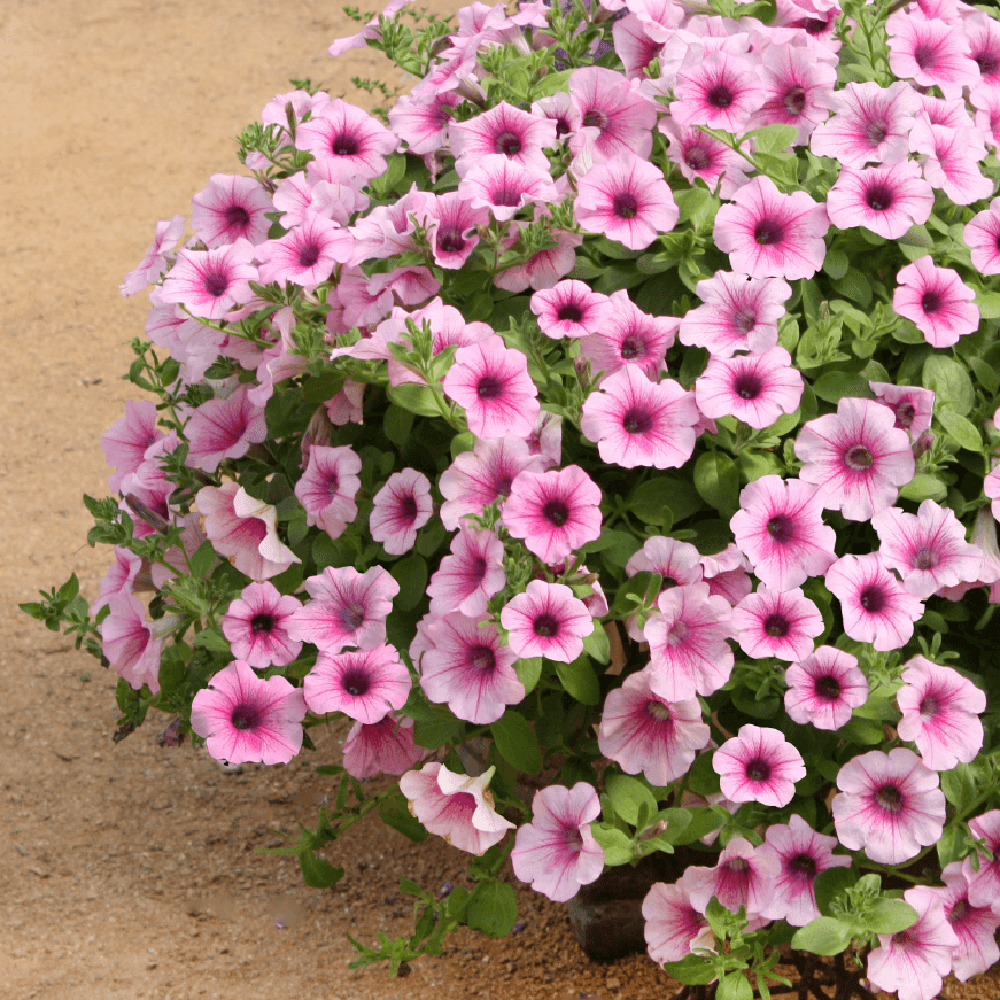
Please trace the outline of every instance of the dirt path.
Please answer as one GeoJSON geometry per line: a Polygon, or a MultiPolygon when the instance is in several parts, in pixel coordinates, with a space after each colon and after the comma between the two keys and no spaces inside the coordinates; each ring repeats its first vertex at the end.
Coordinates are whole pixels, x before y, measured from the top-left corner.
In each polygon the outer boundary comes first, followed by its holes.
{"type": "MultiPolygon", "coordinates": [[[[641,955],[605,967],[586,961],[569,934],[563,908],[521,891],[522,932],[503,943],[464,930],[449,940],[444,957],[417,961],[406,979],[391,980],[384,969],[351,972],[348,932],[369,943],[381,929],[393,936],[410,930],[410,904],[397,887],[403,874],[431,889],[463,881],[464,856],[439,841],[418,848],[375,822],[353,829],[330,854],[348,873],[333,891],[305,888],[293,861],[255,851],[281,843],[267,830],[313,823],[328,786],[312,765],[339,760],[338,732],[320,733],[320,754],[286,767],[223,774],[203,753],[155,747],[156,720],[119,746],[112,745],[114,678],[64,639],[19,615],[15,604],[76,571],[86,596],[95,596],[109,553],[81,545],[89,522],[79,495],[107,493],[100,434],[120,415],[130,387],[119,379],[131,357],[127,341],[143,334],[145,295],[124,300],[116,288],[150,243],[156,220],[190,212],[190,200],[214,172],[239,172],[233,138],[292,77],[310,76],[334,94],[351,92],[348,77],[376,70],[364,49],[334,64],[324,50],[352,28],[336,4],[317,0],[181,0],[130,4],[122,0],[4,0],[0,9],[0,75],[5,99],[0,119],[0,345],[0,823],[0,1000],[271,998],[346,1000],[353,997],[636,998],[671,995],[668,979],[641,955]]],[[[996,997],[998,990],[988,983],[978,990],[951,987],[951,997],[996,997]]]]}

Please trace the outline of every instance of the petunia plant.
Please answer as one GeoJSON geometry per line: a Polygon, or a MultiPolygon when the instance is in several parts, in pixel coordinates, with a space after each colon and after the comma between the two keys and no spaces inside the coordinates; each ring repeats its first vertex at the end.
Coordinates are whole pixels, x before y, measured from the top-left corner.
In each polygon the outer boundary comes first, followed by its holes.
{"type": "Polygon", "coordinates": [[[994,613],[1000,601],[1000,196],[1000,28],[992,10],[955,0],[628,0],[471,6],[442,21],[393,2],[329,52],[371,46],[417,80],[406,94],[356,80],[386,103],[372,112],[297,80],[240,137],[241,174],[214,174],[184,217],[158,223],[153,244],[120,290],[149,293],[151,308],[127,378],[145,392],[103,436],[111,497],[85,499],[96,522],[87,540],[113,546],[110,568],[89,606],[73,579],[23,610],[75,639],[118,673],[119,741],[143,724],[151,707],[173,716],[159,743],[189,739],[222,762],[280,764],[313,747],[311,728],[345,719],[342,759],[316,767],[335,803],[289,845],[311,886],[332,886],[345,872],[316,853],[371,812],[418,843],[434,835],[469,855],[472,885],[438,899],[408,880],[418,925],[411,936],[358,946],[360,964],[440,952],[443,935],[461,923],[500,937],[516,924],[515,880],[564,902],[610,869],[659,855],[673,877],[654,883],[642,905],[649,956],[677,978],[729,1000],[767,994],[786,944],[808,985],[828,955],[857,988],[931,1000],[950,971],[964,981],[1000,959],[1000,716],[994,613]]]}

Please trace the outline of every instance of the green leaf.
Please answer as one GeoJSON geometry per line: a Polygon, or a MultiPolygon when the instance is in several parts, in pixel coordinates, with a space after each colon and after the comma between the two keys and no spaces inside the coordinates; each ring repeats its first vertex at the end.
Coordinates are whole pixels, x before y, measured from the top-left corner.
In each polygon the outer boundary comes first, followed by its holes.
{"type": "Polygon", "coordinates": [[[660,816],[666,820],[668,824],[666,835],[670,843],[677,845],[683,845],[695,842],[720,827],[725,820],[709,806],[690,806],[679,810],[675,809],[662,810],[660,816]],[[689,817],[689,822],[672,834],[671,829],[671,815],[677,811],[686,812],[689,817]]]}
{"type": "Polygon", "coordinates": [[[950,863],[962,858],[964,851],[965,832],[958,826],[946,826],[936,845],[939,864],[942,870],[950,863]]]}
{"type": "Polygon", "coordinates": [[[194,646],[206,649],[213,652],[231,653],[231,648],[229,642],[222,634],[220,630],[213,628],[204,628],[194,637],[194,646]]]}
{"type": "Polygon", "coordinates": [[[718,983],[715,994],[716,1000],[754,1000],[754,993],[749,981],[741,971],[734,971],[725,975],[718,983]]]}
{"type": "Polygon", "coordinates": [[[979,432],[969,419],[945,407],[941,407],[937,413],[937,418],[947,431],[949,436],[962,448],[975,452],[982,452],[983,442],[979,432]]]}
{"type": "Polygon", "coordinates": [[[59,599],[68,602],[73,600],[79,592],[79,582],[77,576],[74,571],[70,577],[60,588],[58,592],[59,599]]]}
{"type": "Polygon", "coordinates": [[[594,822],[591,825],[591,832],[605,854],[605,864],[609,866],[620,866],[628,863],[632,860],[633,852],[631,839],[621,830],[606,824],[594,822]]]}
{"type": "Polygon", "coordinates": [[[498,751],[502,757],[520,771],[530,774],[538,774],[541,770],[541,754],[536,737],[530,725],[523,715],[512,709],[507,709],[503,716],[491,725],[491,731],[498,751]]]}
{"type": "Polygon", "coordinates": [[[831,915],[831,902],[840,896],[844,890],[856,884],[860,876],[860,872],[850,867],[833,867],[818,873],[814,880],[814,896],[817,907],[823,915],[831,915]]]}
{"type": "Polygon", "coordinates": [[[688,786],[691,791],[703,797],[720,791],[720,775],[714,770],[713,761],[714,752],[708,752],[698,755],[688,773],[688,786]]]}
{"type": "Polygon", "coordinates": [[[991,291],[976,289],[976,304],[979,310],[981,319],[993,319],[1000,318],[1000,292],[991,291]]]}
{"type": "Polygon", "coordinates": [[[570,663],[556,662],[556,671],[560,682],[566,691],[575,699],[585,705],[597,705],[600,699],[600,689],[598,679],[590,660],[586,654],[582,654],[570,663]]]}
{"type": "Polygon", "coordinates": [[[953,805],[957,814],[964,814],[975,805],[978,797],[977,783],[973,769],[966,763],[959,763],[949,771],[943,772],[940,776],[940,787],[948,802],[953,805]]]}
{"type": "Polygon", "coordinates": [[[668,975],[680,982],[689,985],[708,985],[716,976],[716,970],[714,962],[706,956],[690,954],[679,961],[662,963],[662,968],[668,975]]]}
{"type": "Polygon", "coordinates": [[[941,479],[931,474],[918,472],[910,482],[901,488],[900,495],[904,498],[918,502],[928,499],[939,501],[945,499],[947,492],[947,486],[941,479]]]}
{"type": "Polygon", "coordinates": [[[668,517],[676,524],[702,508],[703,504],[694,486],[688,481],[669,476],[654,476],[634,489],[628,500],[628,509],[634,513],[645,523],[655,525],[663,524],[668,517]]]}
{"type": "Polygon", "coordinates": [[[379,815],[385,824],[417,843],[422,843],[428,837],[428,832],[419,821],[409,812],[409,803],[400,792],[391,798],[385,799],[379,806],[379,815]]]}
{"type": "Polygon", "coordinates": [[[333,398],[342,390],[344,378],[342,374],[335,372],[325,372],[321,375],[311,377],[303,383],[302,388],[303,399],[308,403],[318,404],[333,398]]]}
{"type": "Polygon", "coordinates": [[[418,745],[428,749],[437,749],[457,737],[464,731],[464,722],[454,718],[445,718],[429,721],[416,721],[414,725],[414,742],[418,745]]]}
{"type": "Polygon", "coordinates": [[[393,403],[387,407],[383,422],[384,433],[391,442],[399,447],[403,446],[409,437],[413,422],[414,412],[393,403]]]}
{"type": "Polygon", "coordinates": [[[865,745],[877,745],[883,742],[884,735],[882,725],[872,720],[855,717],[839,730],[838,735],[849,742],[865,745]]]}
{"type": "Polygon", "coordinates": [[[615,812],[633,826],[637,824],[639,809],[644,804],[647,808],[647,815],[652,816],[658,811],[658,803],[646,784],[637,778],[626,775],[616,774],[606,777],[605,786],[615,812]]]}
{"type": "Polygon", "coordinates": [[[922,383],[925,388],[934,390],[939,401],[947,403],[953,411],[961,415],[967,415],[975,404],[975,394],[968,372],[964,366],[951,358],[942,355],[930,354],[924,362],[922,372],[922,383]]]}
{"type": "Polygon", "coordinates": [[[550,72],[539,81],[531,84],[532,97],[536,100],[541,97],[551,96],[567,89],[569,77],[573,71],[568,69],[555,72],[550,72]]]}
{"type": "Polygon", "coordinates": [[[609,662],[611,657],[610,641],[604,628],[600,623],[596,623],[593,631],[588,635],[583,637],[584,652],[600,663],[605,664],[609,662]]]}
{"type": "Polygon", "coordinates": [[[830,247],[827,251],[823,263],[822,268],[832,279],[842,279],[847,272],[849,265],[848,255],[841,250],[830,247]]]}
{"type": "Polygon", "coordinates": [[[517,897],[514,890],[509,884],[494,880],[479,882],[469,897],[465,914],[468,926],[494,938],[503,937],[510,933],[517,919],[518,909],[517,897]]]}
{"type": "Polygon", "coordinates": [[[299,853],[301,870],[305,884],[311,887],[324,888],[335,885],[343,877],[344,869],[335,867],[327,861],[319,858],[310,849],[299,853]]]}
{"type": "Polygon", "coordinates": [[[192,575],[198,578],[205,577],[214,567],[218,558],[211,542],[206,540],[198,548],[189,559],[192,575]]]}
{"type": "Polygon", "coordinates": [[[797,931],[792,939],[791,945],[795,949],[811,952],[820,955],[836,955],[845,951],[852,938],[851,928],[834,917],[821,916],[797,931]]]}
{"type": "Polygon", "coordinates": [[[756,152],[767,154],[779,154],[788,148],[798,135],[798,128],[792,125],[784,124],[774,124],[757,128],[745,134],[743,139],[752,136],[754,140],[754,148],[756,152]]]}
{"type": "Polygon", "coordinates": [[[710,505],[716,509],[725,517],[730,517],[738,510],[739,473],[735,464],[729,456],[719,451],[704,452],[697,461],[694,474],[694,482],[699,495],[710,505]]]}
{"type": "Polygon", "coordinates": [[[1000,389],[1000,373],[995,368],[979,357],[972,357],[967,359],[967,363],[974,373],[978,381],[990,393],[995,395],[1000,389]]]}
{"type": "Polygon", "coordinates": [[[543,657],[532,657],[515,660],[514,667],[519,679],[524,686],[526,694],[530,693],[537,685],[542,673],[543,657]]]}
{"type": "Polygon", "coordinates": [[[863,272],[850,266],[843,278],[831,281],[832,286],[843,295],[865,308],[869,306],[872,300],[872,291],[870,282],[863,272]]]}
{"type": "Polygon", "coordinates": [[[817,378],[813,385],[815,395],[827,402],[836,403],[843,397],[858,397],[870,399],[875,398],[866,379],[861,373],[839,370],[826,371],[817,378]]]}
{"type": "Polygon", "coordinates": [[[418,383],[407,382],[397,386],[389,386],[386,391],[390,400],[398,406],[417,415],[433,417],[442,415],[442,411],[435,393],[429,386],[418,383]]]}
{"type": "Polygon", "coordinates": [[[916,923],[919,918],[917,911],[912,906],[901,899],[883,899],[878,902],[871,911],[866,919],[867,927],[873,932],[879,934],[892,934],[906,929],[916,923]]]}
{"type": "Polygon", "coordinates": [[[392,577],[400,584],[400,592],[396,597],[394,603],[404,610],[412,609],[419,604],[425,593],[428,575],[428,570],[426,560],[416,552],[412,552],[407,556],[389,567],[392,577]]]}

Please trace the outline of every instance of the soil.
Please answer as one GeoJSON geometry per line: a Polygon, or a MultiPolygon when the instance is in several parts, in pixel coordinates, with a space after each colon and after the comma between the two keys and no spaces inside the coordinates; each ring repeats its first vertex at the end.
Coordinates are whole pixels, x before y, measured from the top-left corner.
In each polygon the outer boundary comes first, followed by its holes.
{"type": "MultiPolygon", "coordinates": [[[[332,61],[325,48],[354,27],[333,3],[316,0],[89,0],[4,0],[0,12],[0,72],[5,98],[0,124],[0,275],[0,539],[0,905],[4,930],[0,951],[0,1000],[134,1000],[230,1000],[477,997],[526,1000],[670,997],[678,987],[642,954],[604,965],[587,960],[572,937],[564,909],[519,885],[521,932],[496,942],[464,928],[447,940],[444,956],[414,961],[409,976],[391,980],[385,966],[351,971],[349,934],[371,944],[380,930],[392,936],[411,930],[411,904],[398,887],[403,875],[436,892],[446,883],[463,884],[466,856],[435,838],[418,847],[376,820],[353,827],[327,854],[348,873],[332,890],[305,887],[294,858],[258,852],[283,843],[271,830],[311,825],[331,785],[313,767],[339,761],[341,729],[315,730],[319,751],[287,766],[225,773],[203,752],[157,746],[153,740],[168,719],[155,717],[125,742],[113,745],[115,677],[66,639],[21,615],[15,605],[77,572],[84,595],[93,599],[111,552],[83,544],[89,522],[80,494],[108,494],[100,436],[136,394],[121,378],[131,359],[128,340],[143,334],[147,297],[122,298],[117,287],[151,243],[155,221],[190,212],[190,199],[215,172],[240,173],[233,139],[293,77],[311,77],[331,93],[352,97],[351,75],[390,77],[379,55],[362,49],[332,61]]],[[[973,985],[948,984],[945,997],[990,998],[1000,995],[1000,977],[982,977],[973,985]]],[[[437,0],[443,14],[459,5],[437,0]]]]}

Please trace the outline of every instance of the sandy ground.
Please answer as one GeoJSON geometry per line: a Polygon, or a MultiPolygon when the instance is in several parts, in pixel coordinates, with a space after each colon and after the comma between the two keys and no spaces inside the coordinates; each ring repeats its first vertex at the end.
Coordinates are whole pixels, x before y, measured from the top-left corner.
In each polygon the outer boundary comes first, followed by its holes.
{"type": "MultiPolygon", "coordinates": [[[[642,955],[603,966],[587,961],[571,937],[563,908],[521,890],[522,932],[498,943],[464,929],[449,940],[444,957],[419,959],[406,979],[390,979],[385,968],[351,972],[348,933],[371,944],[379,930],[394,936],[411,929],[410,903],[398,890],[402,874],[433,890],[464,879],[465,856],[438,841],[417,847],[376,821],[355,828],[328,853],[348,874],[333,890],[304,887],[295,862],[256,850],[281,843],[269,830],[311,825],[330,786],[311,765],[339,761],[338,732],[319,733],[319,754],[286,767],[223,774],[203,753],[154,746],[159,719],[114,746],[114,678],[62,637],[20,615],[15,604],[77,572],[85,595],[93,597],[110,555],[82,544],[90,522],[79,495],[107,493],[100,434],[118,417],[133,388],[120,379],[131,358],[127,341],[143,332],[147,298],[122,299],[117,287],[151,242],[155,221],[190,212],[190,199],[215,172],[240,172],[233,138],[292,77],[310,77],[332,93],[351,95],[350,75],[378,75],[377,57],[362,49],[335,63],[325,48],[353,27],[334,4],[308,0],[180,0],[129,4],[123,0],[2,0],[0,7],[0,220],[0,635],[0,1000],[259,998],[346,1000],[353,997],[634,998],[670,996],[677,987],[642,955]]],[[[1000,990],[985,978],[978,987],[949,986],[946,996],[994,998],[1000,990]]]]}

